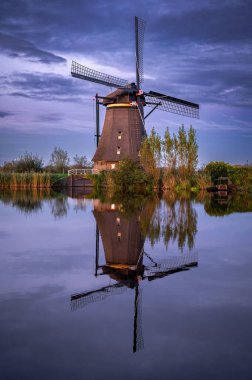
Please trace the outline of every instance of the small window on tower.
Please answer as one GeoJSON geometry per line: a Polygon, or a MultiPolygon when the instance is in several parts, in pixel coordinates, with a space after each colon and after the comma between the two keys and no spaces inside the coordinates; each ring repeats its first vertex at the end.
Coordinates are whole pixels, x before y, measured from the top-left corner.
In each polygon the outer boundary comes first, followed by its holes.
{"type": "Polygon", "coordinates": [[[121,238],[121,232],[118,232],[117,234],[117,238],[120,242],[121,238]]]}
{"type": "Polygon", "coordinates": [[[122,138],[122,132],[120,131],[118,131],[118,140],[121,140],[122,138]]]}
{"type": "Polygon", "coordinates": [[[115,164],[111,164],[111,169],[115,169],[115,164]]]}
{"type": "Polygon", "coordinates": [[[120,149],[122,148],[118,147],[117,148],[117,154],[120,154],[120,149]]]}

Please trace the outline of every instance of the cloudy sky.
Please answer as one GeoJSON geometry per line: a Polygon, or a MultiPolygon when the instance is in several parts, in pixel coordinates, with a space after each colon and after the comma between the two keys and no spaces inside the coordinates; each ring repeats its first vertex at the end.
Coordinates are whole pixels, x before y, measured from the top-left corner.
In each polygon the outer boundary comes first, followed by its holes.
{"type": "Polygon", "coordinates": [[[95,150],[95,113],[94,94],[106,95],[110,90],[104,86],[70,77],[71,61],[75,60],[88,67],[132,81],[135,77],[134,52],[134,15],[138,16],[147,21],[144,46],[144,90],[151,90],[195,102],[200,104],[200,120],[191,119],[161,111],[155,111],[147,120],[147,133],[154,126],[161,136],[167,126],[175,133],[182,122],[187,129],[192,124],[197,131],[200,165],[214,159],[234,163],[252,162],[252,8],[252,0],[165,0],[124,1],[108,0],[71,0],[0,0],[0,58],[1,62],[0,79],[1,83],[0,102],[0,163],[17,157],[26,151],[42,155],[46,164],[55,145],[66,148],[72,158],[76,154],[85,154],[91,159],[95,150]]]}

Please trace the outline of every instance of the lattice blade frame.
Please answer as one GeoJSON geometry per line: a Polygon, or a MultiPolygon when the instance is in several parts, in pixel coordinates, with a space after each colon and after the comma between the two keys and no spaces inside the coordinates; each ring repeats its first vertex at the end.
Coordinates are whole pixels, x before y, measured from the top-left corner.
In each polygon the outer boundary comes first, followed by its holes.
{"type": "Polygon", "coordinates": [[[71,71],[71,75],[74,77],[85,80],[105,85],[111,87],[116,87],[114,88],[122,87],[128,84],[128,81],[125,80],[120,78],[103,73],[89,68],[78,63],[74,61],[72,61],[71,71]]]}
{"type": "Polygon", "coordinates": [[[136,53],[136,80],[138,88],[140,89],[143,82],[144,82],[143,65],[143,54],[144,34],[146,25],[146,21],[143,20],[135,16],[135,33],[136,53]]]}
{"type": "Polygon", "coordinates": [[[199,105],[188,101],[177,98],[162,94],[154,92],[155,91],[151,91],[148,93],[144,93],[145,98],[147,106],[151,106],[152,108],[155,104],[159,104],[157,108],[164,111],[182,115],[182,116],[186,116],[195,118],[199,118],[199,105]],[[152,103],[153,104],[148,104],[148,103],[152,103]]]}

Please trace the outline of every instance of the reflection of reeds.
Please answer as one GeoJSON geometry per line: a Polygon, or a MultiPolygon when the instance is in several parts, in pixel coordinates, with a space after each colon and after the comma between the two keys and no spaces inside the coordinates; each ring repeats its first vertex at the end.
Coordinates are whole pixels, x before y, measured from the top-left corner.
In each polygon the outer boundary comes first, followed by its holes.
{"type": "Polygon", "coordinates": [[[55,174],[47,173],[34,173],[30,172],[18,173],[0,173],[0,188],[24,188],[28,189],[39,188],[50,188],[55,181],[55,180],[59,179],[59,175],[55,174]]]}

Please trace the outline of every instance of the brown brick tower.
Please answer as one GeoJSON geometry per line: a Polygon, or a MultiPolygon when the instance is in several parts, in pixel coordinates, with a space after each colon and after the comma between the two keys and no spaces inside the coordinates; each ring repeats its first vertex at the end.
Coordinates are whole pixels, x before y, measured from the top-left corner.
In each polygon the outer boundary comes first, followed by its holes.
{"type": "Polygon", "coordinates": [[[138,90],[134,83],[131,85],[118,89],[104,98],[103,103],[106,108],[106,112],[104,124],[101,137],[97,149],[93,158],[94,164],[94,169],[97,173],[102,170],[114,170],[122,159],[130,158],[135,161],[139,160],[139,152],[142,139],[145,135],[143,116],[144,97],[140,95],[137,103],[137,96],[138,90]]]}

